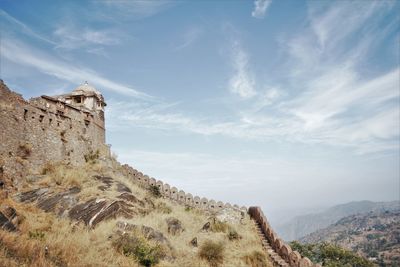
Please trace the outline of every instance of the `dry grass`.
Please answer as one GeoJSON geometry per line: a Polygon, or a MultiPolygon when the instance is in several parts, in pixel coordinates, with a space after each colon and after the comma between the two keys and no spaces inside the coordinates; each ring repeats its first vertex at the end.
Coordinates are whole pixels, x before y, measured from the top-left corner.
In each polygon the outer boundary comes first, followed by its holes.
{"type": "Polygon", "coordinates": [[[54,183],[59,186],[66,187],[73,187],[71,186],[81,187],[86,182],[87,182],[90,177],[88,172],[86,168],[75,168],[67,166],[60,164],[55,164],[47,163],[42,170],[42,174],[44,174],[47,176],[41,182],[42,185],[50,185],[54,183]]]}
{"type": "Polygon", "coordinates": [[[272,267],[272,264],[269,263],[264,253],[260,251],[255,250],[249,254],[244,256],[244,261],[252,267],[272,267]]]}
{"type": "Polygon", "coordinates": [[[224,244],[221,242],[215,242],[208,240],[206,240],[201,246],[199,252],[199,257],[207,261],[210,266],[213,267],[217,267],[221,265],[223,263],[224,259],[224,244]]]}
{"type": "Polygon", "coordinates": [[[0,230],[0,266],[92,266],[137,266],[135,261],[120,254],[111,248],[111,243],[108,237],[113,226],[107,223],[102,224],[102,226],[91,231],[87,228],[79,224],[75,224],[69,220],[57,218],[52,213],[46,213],[29,205],[22,205],[14,202],[8,198],[7,203],[16,207],[19,213],[29,219],[25,220],[19,227],[20,233],[11,233],[0,230]],[[46,255],[46,247],[48,247],[48,255],[46,255]],[[31,233],[42,233],[38,235],[31,233]]]}

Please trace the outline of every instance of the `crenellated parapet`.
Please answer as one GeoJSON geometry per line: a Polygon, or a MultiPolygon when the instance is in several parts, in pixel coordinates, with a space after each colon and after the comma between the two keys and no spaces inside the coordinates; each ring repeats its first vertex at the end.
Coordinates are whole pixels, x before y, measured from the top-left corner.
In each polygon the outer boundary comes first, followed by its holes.
{"type": "Polygon", "coordinates": [[[124,171],[127,176],[131,178],[133,182],[143,187],[153,186],[157,186],[160,192],[163,197],[168,198],[180,204],[191,207],[211,211],[216,211],[220,210],[224,208],[232,208],[238,211],[243,212],[247,212],[247,208],[244,206],[240,207],[237,205],[232,205],[229,203],[223,203],[222,201],[208,200],[207,198],[198,196],[194,196],[190,193],[187,193],[183,190],[181,190],[174,186],[171,187],[170,185],[147,175],[145,175],[137,170],[126,164],[122,165],[124,171]]]}

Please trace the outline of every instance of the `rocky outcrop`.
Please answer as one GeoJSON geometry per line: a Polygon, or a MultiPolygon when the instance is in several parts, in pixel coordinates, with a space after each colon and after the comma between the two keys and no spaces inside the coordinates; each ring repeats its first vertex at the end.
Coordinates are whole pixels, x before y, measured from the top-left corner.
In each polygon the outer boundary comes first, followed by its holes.
{"type": "MultiPolygon", "coordinates": [[[[100,176],[94,176],[94,179],[101,181],[103,187],[98,189],[102,191],[107,190],[111,190],[112,186],[116,183],[116,192],[123,192],[114,199],[110,198],[93,198],[81,202],[79,194],[81,190],[77,187],[73,187],[67,190],[58,193],[55,188],[51,189],[46,187],[42,188],[38,188],[28,191],[20,193],[15,196],[15,200],[25,203],[35,203],[38,207],[46,212],[53,212],[61,216],[69,217],[70,219],[82,222],[89,227],[94,227],[100,222],[108,219],[120,217],[127,218],[132,218],[134,215],[147,213],[154,208],[154,204],[146,199],[140,199],[133,195],[129,187],[119,182],[115,182],[112,177],[100,176]]],[[[6,224],[5,219],[1,220],[6,224]]],[[[11,224],[9,227],[12,228],[11,224]]]]}

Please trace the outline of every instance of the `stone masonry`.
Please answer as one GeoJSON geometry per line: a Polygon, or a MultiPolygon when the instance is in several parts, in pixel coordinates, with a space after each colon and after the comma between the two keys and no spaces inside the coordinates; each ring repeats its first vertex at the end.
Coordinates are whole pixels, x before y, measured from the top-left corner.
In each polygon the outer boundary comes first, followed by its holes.
{"type": "Polygon", "coordinates": [[[43,96],[31,99],[27,101],[20,95],[8,89],[1,79],[0,82],[0,160],[1,174],[10,178],[14,186],[18,185],[18,178],[27,173],[36,173],[40,172],[39,168],[48,162],[61,162],[75,166],[85,164],[84,156],[98,151],[107,153],[109,148],[105,143],[105,133],[104,108],[106,104],[103,97],[97,90],[86,83],[78,87],[69,94],[57,96],[43,96]]]}

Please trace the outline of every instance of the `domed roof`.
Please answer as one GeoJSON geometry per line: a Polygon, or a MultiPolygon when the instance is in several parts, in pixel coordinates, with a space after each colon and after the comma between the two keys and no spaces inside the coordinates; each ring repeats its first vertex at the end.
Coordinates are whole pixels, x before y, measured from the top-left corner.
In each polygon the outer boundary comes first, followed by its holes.
{"type": "Polygon", "coordinates": [[[75,88],[73,92],[78,93],[76,92],[90,93],[94,93],[100,95],[100,92],[95,89],[97,88],[93,88],[95,87],[89,85],[87,81],[85,81],[85,83],[81,85],[76,88],[75,88]]]}

